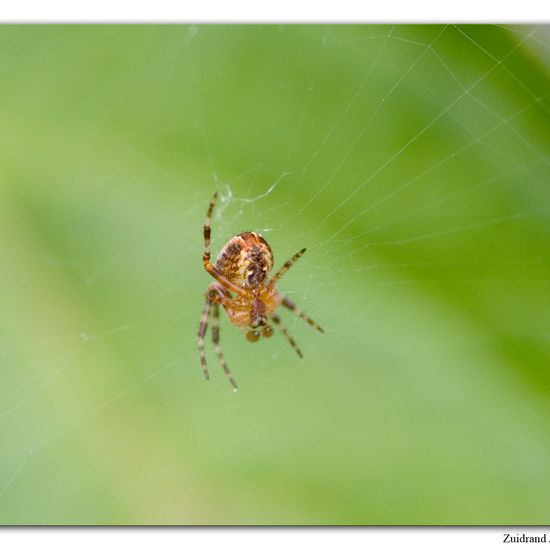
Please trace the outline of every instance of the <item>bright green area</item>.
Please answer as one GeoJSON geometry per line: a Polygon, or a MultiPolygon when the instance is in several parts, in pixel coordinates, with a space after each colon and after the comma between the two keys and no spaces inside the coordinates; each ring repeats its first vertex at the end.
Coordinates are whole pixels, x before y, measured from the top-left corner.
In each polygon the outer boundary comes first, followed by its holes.
{"type": "Polygon", "coordinates": [[[0,524],[548,524],[550,517],[550,147],[549,30],[527,27],[245,26],[3,26],[0,37],[0,524]],[[305,245],[309,250],[279,285],[327,330],[322,336],[287,312],[280,313],[305,354],[301,362],[281,335],[251,345],[223,316],[221,337],[226,357],[241,389],[232,394],[208,340],[209,384],[202,378],[195,336],[209,278],[202,268],[202,223],[214,188],[222,193],[212,226],[214,251],[240,230],[261,230],[274,249],[277,266],[305,245]]]}

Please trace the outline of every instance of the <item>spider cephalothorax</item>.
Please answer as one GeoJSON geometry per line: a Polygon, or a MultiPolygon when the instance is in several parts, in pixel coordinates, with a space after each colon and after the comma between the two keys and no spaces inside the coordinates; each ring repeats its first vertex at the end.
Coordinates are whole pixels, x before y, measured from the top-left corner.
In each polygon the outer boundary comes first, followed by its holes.
{"type": "Polygon", "coordinates": [[[206,301],[199,328],[199,348],[201,363],[205,377],[209,378],[204,350],[204,340],[210,316],[212,321],[212,338],[215,349],[223,369],[235,391],[237,386],[227,366],[219,344],[219,304],[223,305],[232,324],[245,330],[247,339],[253,342],[258,340],[260,336],[269,337],[274,333],[268,321],[272,320],[278,327],[301,358],[302,353],[281,322],[275,310],[282,304],[322,333],[322,328],[290,301],[276,290],[276,283],[282,276],[305,251],[301,250],[285,263],[274,276],[270,278],[270,273],[273,266],[273,253],[268,243],[260,234],[253,232],[242,233],[232,238],[222,249],[214,265],[210,261],[211,253],[210,249],[211,217],[217,196],[216,192],[209,207],[204,227],[204,239],[205,243],[203,262],[205,269],[218,281],[210,285],[206,294],[206,301]]]}

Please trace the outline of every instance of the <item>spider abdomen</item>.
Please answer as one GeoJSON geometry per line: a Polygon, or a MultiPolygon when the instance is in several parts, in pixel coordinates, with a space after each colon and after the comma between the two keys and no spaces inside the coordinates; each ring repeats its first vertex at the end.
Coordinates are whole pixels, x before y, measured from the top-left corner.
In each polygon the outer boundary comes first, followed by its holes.
{"type": "Polygon", "coordinates": [[[257,288],[265,283],[273,266],[273,255],[270,246],[260,234],[253,232],[246,232],[233,237],[222,249],[216,261],[215,267],[230,281],[239,287],[250,288],[257,288]]]}

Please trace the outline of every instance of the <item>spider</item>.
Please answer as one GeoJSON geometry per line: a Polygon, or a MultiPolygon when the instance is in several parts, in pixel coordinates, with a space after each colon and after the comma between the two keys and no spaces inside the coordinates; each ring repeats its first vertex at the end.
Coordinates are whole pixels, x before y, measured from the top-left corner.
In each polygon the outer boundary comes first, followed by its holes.
{"type": "Polygon", "coordinates": [[[220,344],[219,331],[219,304],[223,305],[231,323],[244,331],[249,342],[256,342],[262,336],[267,338],[272,336],[273,330],[268,321],[271,320],[282,333],[299,356],[303,357],[302,353],[294,340],[282,323],[276,311],[279,306],[283,305],[320,332],[324,332],[322,328],[291,301],[276,290],[276,284],[286,272],[305,252],[305,248],[296,253],[292,258],[286,261],[273,277],[269,277],[274,261],[271,247],[260,234],[255,232],[245,232],[235,236],[225,244],[214,264],[211,263],[211,218],[218,194],[216,191],[210,203],[203,230],[204,236],[203,264],[205,269],[217,282],[210,284],[205,296],[205,303],[200,322],[198,333],[198,343],[201,365],[205,378],[209,379],[205,353],[205,337],[210,319],[212,327],[212,340],[218,359],[233,390],[237,392],[237,385],[227,365],[220,344]]]}

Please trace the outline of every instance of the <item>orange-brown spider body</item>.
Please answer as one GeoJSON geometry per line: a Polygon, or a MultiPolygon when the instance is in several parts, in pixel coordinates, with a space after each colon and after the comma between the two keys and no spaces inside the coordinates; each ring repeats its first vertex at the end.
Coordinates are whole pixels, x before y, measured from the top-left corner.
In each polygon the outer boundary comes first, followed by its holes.
{"type": "Polygon", "coordinates": [[[253,232],[242,233],[232,238],[222,249],[214,264],[210,263],[211,254],[210,243],[212,214],[217,196],[215,193],[208,210],[204,226],[204,244],[203,263],[206,270],[217,282],[210,285],[206,294],[204,308],[199,327],[199,351],[201,363],[205,377],[209,378],[204,348],[204,339],[210,319],[212,326],[212,339],[217,356],[226,375],[235,390],[237,386],[228,368],[219,343],[219,304],[223,306],[232,324],[245,330],[247,339],[254,343],[262,335],[269,338],[273,333],[270,320],[277,326],[301,358],[302,353],[282,323],[276,311],[279,306],[283,305],[319,331],[323,332],[320,326],[288,299],[277,291],[276,284],[283,275],[306,250],[301,250],[285,263],[274,276],[270,277],[274,262],[273,254],[270,246],[260,234],[253,232]]]}
{"type": "Polygon", "coordinates": [[[254,232],[246,232],[233,237],[222,249],[216,261],[215,266],[230,282],[243,289],[244,295],[239,295],[230,302],[222,303],[231,321],[234,326],[255,328],[265,324],[266,318],[270,317],[282,301],[282,297],[276,292],[275,288],[269,289],[265,284],[273,266],[274,260],[271,248],[262,236],[254,232]]]}

